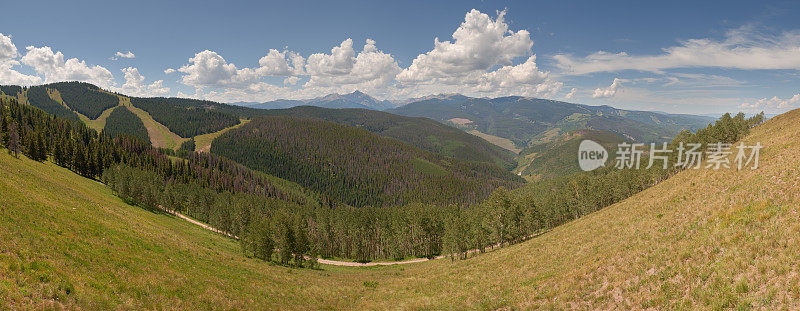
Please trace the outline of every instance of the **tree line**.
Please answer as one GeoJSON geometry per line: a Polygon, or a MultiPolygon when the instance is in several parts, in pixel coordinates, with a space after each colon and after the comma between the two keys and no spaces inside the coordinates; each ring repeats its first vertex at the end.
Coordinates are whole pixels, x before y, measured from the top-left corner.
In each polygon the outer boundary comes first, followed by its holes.
{"type": "Polygon", "coordinates": [[[79,121],[79,117],[75,113],[54,100],[49,95],[46,86],[33,86],[22,89],[22,93],[28,104],[41,109],[50,114],[59,117],[75,121],[79,121]]]}

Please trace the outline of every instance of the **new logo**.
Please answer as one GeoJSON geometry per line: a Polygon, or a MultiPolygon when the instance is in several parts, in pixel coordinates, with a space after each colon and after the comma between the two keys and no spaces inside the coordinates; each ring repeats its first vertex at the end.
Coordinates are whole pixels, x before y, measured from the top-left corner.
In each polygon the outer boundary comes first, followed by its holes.
{"type": "Polygon", "coordinates": [[[598,143],[591,140],[584,140],[579,144],[578,155],[578,162],[581,169],[585,171],[590,171],[605,166],[605,163],[608,158],[608,153],[603,146],[598,143]]]}

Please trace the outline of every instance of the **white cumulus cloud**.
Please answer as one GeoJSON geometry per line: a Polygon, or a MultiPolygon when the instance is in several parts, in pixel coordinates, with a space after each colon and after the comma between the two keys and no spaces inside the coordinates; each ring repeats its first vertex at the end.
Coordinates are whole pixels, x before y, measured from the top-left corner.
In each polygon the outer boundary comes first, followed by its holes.
{"type": "Polygon", "coordinates": [[[598,88],[594,90],[592,97],[595,98],[607,98],[615,96],[619,88],[621,87],[622,81],[621,79],[615,78],[610,86],[606,88],[598,88]]]}
{"type": "Polygon", "coordinates": [[[117,60],[121,58],[131,59],[135,58],[135,54],[130,51],[125,52],[117,51],[113,57],[110,58],[113,60],[117,60]]]}
{"type": "Polygon", "coordinates": [[[44,83],[63,81],[81,81],[95,84],[104,88],[108,88],[114,85],[114,78],[110,71],[103,67],[98,65],[87,65],[85,61],[74,58],[66,59],[64,55],[59,51],[54,53],[51,48],[47,46],[42,47],[26,46],[27,53],[21,58],[21,63],[30,66],[39,74],[44,76],[44,83]]]}
{"type": "Polygon", "coordinates": [[[169,94],[170,88],[163,86],[163,80],[158,80],[149,84],[145,83],[145,77],[139,73],[138,69],[134,67],[129,67],[121,69],[123,73],[125,82],[118,90],[120,92],[128,95],[139,96],[164,96],[169,94]]]}
{"type": "Polygon", "coordinates": [[[339,45],[331,49],[331,54],[317,53],[310,55],[308,58],[306,66],[306,71],[313,76],[331,76],[347,74],[353,67],[355,56],[355,52],[353,48],[353,43],[352,39],[348,38],[339,45]]]}
{"type": "Polygon", "coordinates": [[[792,109],[800,107],[800,94],[796,94],[791,97],[786,99],[782,99],[776,96],[769,98],[763,98],[755,102],[751,103],[743,103],[738,107],[742,109],[755,110],[760,109],[765,110],[769,110],[773,111],[778,110],[783,111],[788,109],[792,109]]]}
{"type": "Polygon", "coordinates": [[[440,41],[436,37],[434,41],[434,49],[415,58],[410,67],[405,69],[398,77],[398,81],[409,82],[417,82],[440,78],[448,79],[466,73],[484,70],[497,65],[511,65],[513,59],[530,54],[534,41],[530,38],[530,34],[527,30],[511,31],[504,20],[505,11],[499,12],[497,18],[493,20],[490,16],[474,9],[466,14],[464,21],[452,35],[453,41],[440,41]]]}
{"type": "Polygon", "coordinates": [[[299,82],[300,78],[300,77],[295,76],[291,76],[284,79],[284,84],[287,85],[295,85],[299,82]]]}
{"type": "Polygon", "coordinates": [[[11,40],[11,35],[7,36],[0,33],[0,62],[14,59],[18,57],[19,55],[18,51],[16,47],[11,40]]]}
{"type": "Polygon", "coordinates": [[[355,56],[355,52],[352,47],[352,39],[346,39],[340,46],[332,48],[332,54],[315,54],[310,56],[306,68],[307,73],[311,76],[305,87],[345,87],[349,86],[366,90],[374,90],[386,87],[401,70],[395,59],[391,55],[378,50],[374,40],[367,39],[362,51],[355,56]]]}
{"type": "Polygon", "coordinates": [[[305,61],[305,59],[295,52],[287,51],[280,52],[274,49],[270,49],[267,55],[258,60],[260,66],[257,70],[258,74],[265,76],[286,76],[302,74],[305,61]]]}
{"type": "Polygon", "coordinates": [[[561,83],[552,78],[549,72],[541,71],[536,64],[536,57],[532,52],[533,41],[528,30],[511,31],[504,19],[505,11],[499,12],[496,20],[477,10],[472,10],[466,14],[464,21],[452,35],[453,41],[440,41],[436,37],[433,50],[415,57],[410,66],[402,71],[396,78],[404,88],[412,88],[407,92],[417,95],[423,95],[430,90],[437,89],[483,96],[516,95],[530,96],[539,95],[552,95],[562,87],[561,83]],[[524,62],[514,65],[514,60],[528,55],[524,62]]]}
{"type": "Polygon", "coordinates": [[[577,91],[577,89],[576,88],[572,88],[571,91],[564,96],[565,99],[569,99],[573,98],[577,91]]]}
{"type": "Polygon", "coordinates": [[[21,65],[16,59],[20,55],[16,47],[13,43],[10,35],[6,36],[0,32],[0,84],[29,85],[39,84],[42,80],[40,77],[28,75],[19,72],[14,67],[21,65]]]}
{"type": "Polygon", "coordinates": [[[176,70],[185,74],[181,78],[182,83],[196,88],[213,87],[240,87],[249,85],[257,81],[257,74],[255,70],[248,68],[239,69],[233,64],[226,61],[222,56],[215,52],[207,50],[198,53],[193,57],[189,59],[189,63],[176,70]]]}

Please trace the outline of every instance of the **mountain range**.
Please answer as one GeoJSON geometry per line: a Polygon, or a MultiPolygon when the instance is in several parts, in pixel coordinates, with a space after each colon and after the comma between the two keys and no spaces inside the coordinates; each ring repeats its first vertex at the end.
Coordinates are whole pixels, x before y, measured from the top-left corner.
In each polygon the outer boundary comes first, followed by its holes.
{"type": "Polygon", "coordinates": [[[715,119],[711,116],[703,116],[647,111],[634,111],[615,108],[606,105],[592,106],[537,98],[514,96],[491,98],[479,98],[456,94],[440,94],[394,101],[376,99],[360,91],[347,94],[334,94],[307,100],[277,100],[265,103],[247,104],[248,107],[262,109],[283,109],[301,106],[315,106],[325,108],[357,108],[383,111],[404,116],[429,118],[461,129],[515,153],[525,148],[552,141],[575,130],[585,129],[611,132],[626,140],[644,142],[663,141],[675,136],[681,131],[702,128],[715,119]]]}
{"type": "Polygon", "coordinates": [[[304,100],[297,100],[281,99],[263,103],[248,104],[246,103],[238,103],[252,108],[263,109],[281,109],[299,106],[314,106],[326,108],[357,108],[377,110],[383,110],[398,107],[397,103],[387,100],[378,100],[371,96],[357,90],[348,94],[343,94],[333,93],[325,96],[304,100]]]}
{"type": "Polygon", "coordinates": [[[541,143],[546,143],[574,130],[585,129],[610,131],[629,140],[643,142],[660,141],[669,139],[684,130],[691,130],[704,127],[714,119],[710,117],[617,109],[609,106],[592,106],[552,100],[515,96],[492,98],[476,98],[455,94],[426,97],[425,98],[387,111],[391,113],[408,116],[425,117],[455,126],[489,138],[494,137],[511,142],[516,148],[521,149],[541,143]]]}

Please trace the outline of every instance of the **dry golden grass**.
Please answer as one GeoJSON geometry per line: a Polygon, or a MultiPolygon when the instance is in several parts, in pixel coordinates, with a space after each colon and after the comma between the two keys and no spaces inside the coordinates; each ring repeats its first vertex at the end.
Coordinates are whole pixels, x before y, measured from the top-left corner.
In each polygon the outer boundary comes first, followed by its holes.
{"type": "Polygon", "coordinates": [[[481,132],[477,130],[469,130],[468,133],[479,137],[495,145],[518,154],[522,150],[518,147],[510,140],[505,138],[492,135],[481,132]]]}

